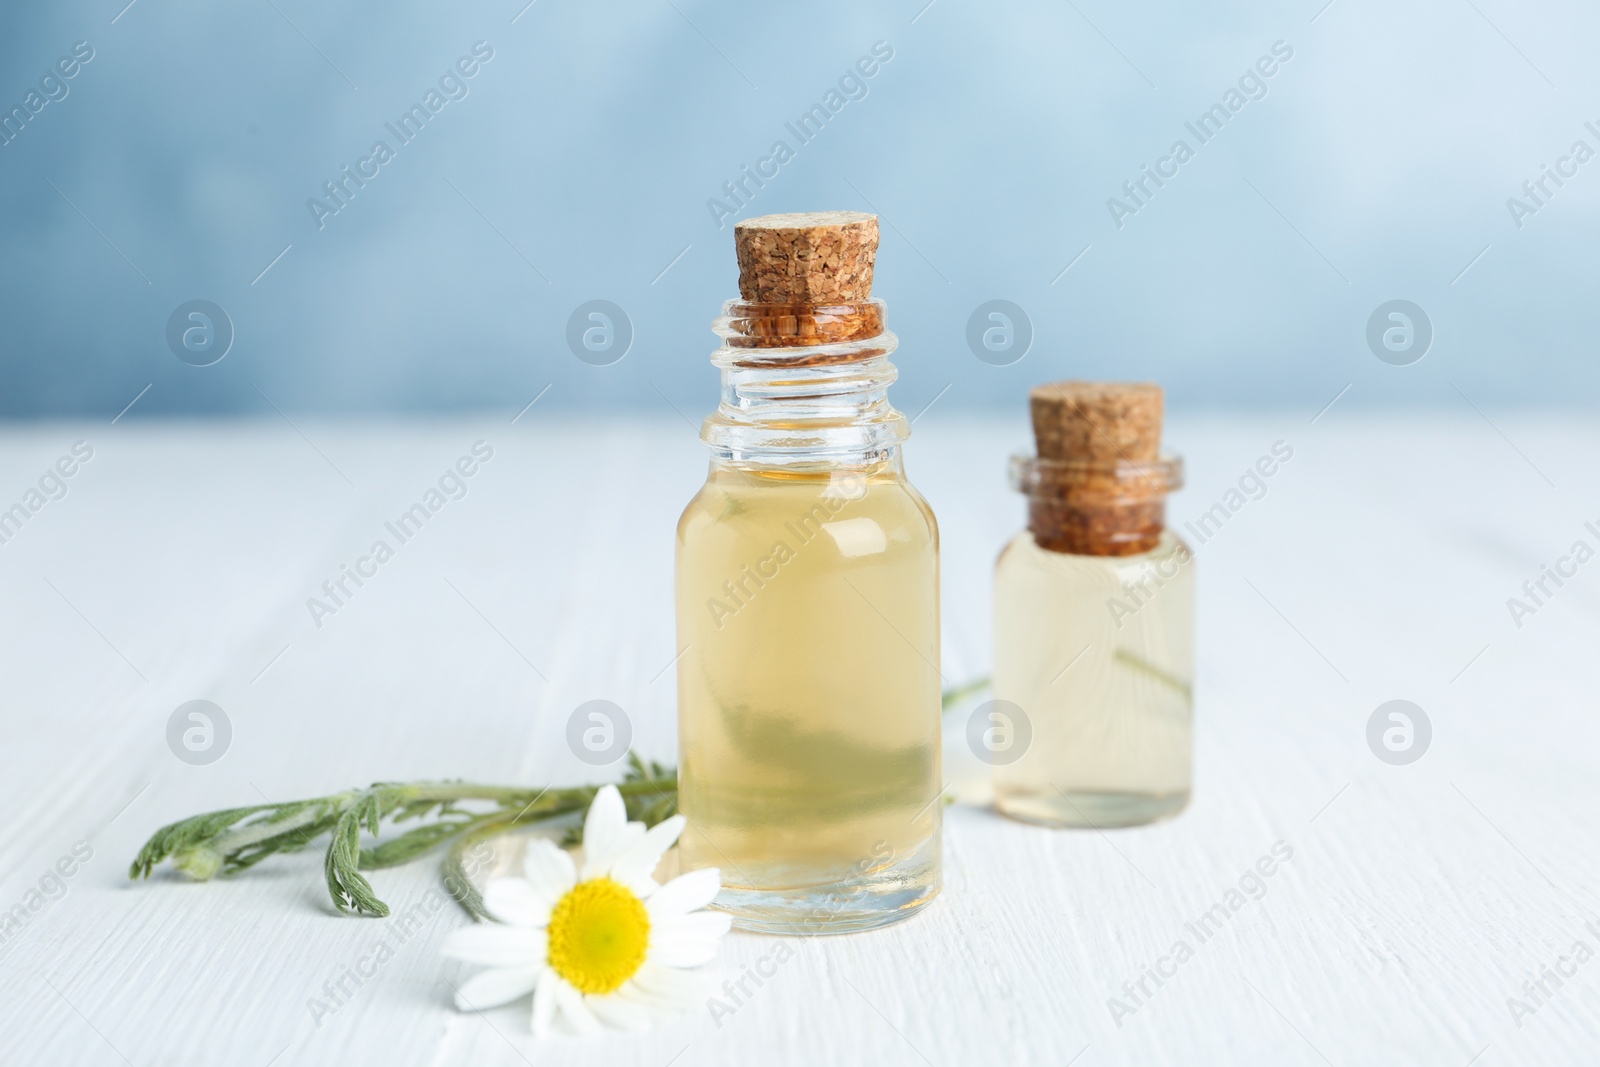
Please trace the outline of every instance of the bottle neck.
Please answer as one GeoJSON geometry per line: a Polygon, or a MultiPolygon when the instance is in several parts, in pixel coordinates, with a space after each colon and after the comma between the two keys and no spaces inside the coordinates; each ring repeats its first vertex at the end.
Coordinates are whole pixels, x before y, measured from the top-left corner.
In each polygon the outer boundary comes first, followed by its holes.
{"type": "Polygon", "coordinates": [[[1182,459],[1172,456],[1144,462],[1121,459],[1050,459],[1028,455],[1012,456],[1010,471],[1012,486],[1029,497],[1029,529],[1039,547],[1053,552],[1099,556],[1127,556],[1149,551],[1158,545],[1165,527],[1165,497],[1183,485],[1182,459]]]}
{"type": "Polygon", "coordinates": [[[704,421],[701,436],[713,449],[713,460],[738,465],[800,467],[868,466],[882,463],[898,469],[900,444],[909,436],[909,421],[889,404],[887,391],[898,375],[889,358],[897,346],[897,337],[883,327],[883,301],[823,307],[759,305],[730,300],[712,327],[723,342],[711,358],[722,374],[722,395],[718,410],[704,421]]]}

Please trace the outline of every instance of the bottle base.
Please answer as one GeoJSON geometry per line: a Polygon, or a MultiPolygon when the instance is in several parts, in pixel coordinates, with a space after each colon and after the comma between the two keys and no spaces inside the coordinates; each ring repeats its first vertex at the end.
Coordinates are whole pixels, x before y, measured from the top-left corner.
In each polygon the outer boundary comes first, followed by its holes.
{"type": "Polygon", "coordinates": [[[1188,807],[1190,791],[1162,794],[1104,792],[1060,792],[1053,790],[1049,794],[1029,792],[997,792],[994,805],[1003,814],[1020,821],[1042,826],[1103,829],[1139,826],[1174,817],[1188,807]]]}
{"type": "Polygon", "coordinates": [[[929,906],[941,888],[936,861],[912,859],[859,877],[827,884],[789,889],[745,889],[724,887],[710,907],[732,914],[734,928],[769,934],[803,936],[852,933],[881,928],[907,919],[929,906]]]}

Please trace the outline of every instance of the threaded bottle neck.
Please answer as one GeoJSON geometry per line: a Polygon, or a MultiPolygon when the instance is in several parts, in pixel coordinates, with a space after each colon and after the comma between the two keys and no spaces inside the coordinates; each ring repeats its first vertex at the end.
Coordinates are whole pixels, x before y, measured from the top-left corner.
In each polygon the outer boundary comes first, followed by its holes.
{"type": "Polygon", "coordinates": [[[722,375],[722,395],[718,410],[704,421],[701,436],[720,458],[770,465],[854,465],[898,459],[899,444],[909,436],[909,422],[888,403],[887,391],[898,375],[889,358],[898,345],[896,336],[884,328],[884,303],[880,300],[830,306],[757,304],[730,299],[712,328],[723,343],[711,356],[722,375]]]}

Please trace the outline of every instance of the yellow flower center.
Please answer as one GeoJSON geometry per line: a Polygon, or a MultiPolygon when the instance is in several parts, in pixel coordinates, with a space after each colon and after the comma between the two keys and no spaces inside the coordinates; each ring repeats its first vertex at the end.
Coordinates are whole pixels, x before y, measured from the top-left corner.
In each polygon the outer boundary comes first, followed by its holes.
{"type": "Polygon", "coordinates": [[[650,926],[648,914],[641,900],[627,888],[608,878],[598,878],[575,885],[555,906],[548,927],[548,958],[551,967],[582,993],[608,993],[614,991],[637,972],[645,960],[650,926]]]}

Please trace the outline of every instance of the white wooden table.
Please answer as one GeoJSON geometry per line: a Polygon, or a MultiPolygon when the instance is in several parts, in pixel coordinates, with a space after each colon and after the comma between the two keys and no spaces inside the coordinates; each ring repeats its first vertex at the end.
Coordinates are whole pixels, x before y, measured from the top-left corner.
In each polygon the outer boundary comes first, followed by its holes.
{"type": "MultiPolygon", "coordinates": [[[[642,1035],[541,1045],[528,1036],[525,1005],[458,1015],[448,985],[465,971],[437,954],[438,941],[466,918],[449,905],[319,1027],[306,1003],[385,937],[386,923],[332,915],[315,850],[201,887],[167,872],[136,886],[125,877],[134,850],[157,825],[201,810],[316,794],[382,779],[449,777],[538,784],[592,779],[563,743],[565,718],[580,701],[605,697],[627,709],[644,754],[673,759],[672,523],[703,475],[703,446],[676,416],[597,427],[542,412],[423,424],[278,423],[37,425],[0,431],[0,508],[9,506],[79,439],[94,456],[0,548],[0,777],[7,810],[0,842],[0,906],[27,914],[0,946],[0,1065],[96,1065],[771,1064],[1559,1064],[1600,1060],[1600,958],[1565,964],[1578,940],[1600,953],[1600,901],[1597,655],[1600,561],[1587,564],[1517,628],[1505,601],[1579,539],[1600,515],[1600,432],[1590,423],[1545,416],[1375,416],[1339,406],[1326,413],[1173,422],[1168,440],[1189,459],[1190,484],[1171,507],[1178,524],[1208,509],[1278,439],[1295,455],[1199,552],[1198,794],[1189,812],[1164,826],[1103,833],[1031,829],[986,812],[961,733],[947,724],[947,773],[967,801],[948,811],[944,895],[915,921],[879,933],[790,943],[795,953],[720,1026],[704,1011],[642,1035]],[[334,614],[315,627],[305,603],[480,439],[494,458],[334,614]],[[1423,707],[1434,733],[1422,760],[1392,767],[1368,750],[1365,725],[1378,704],[1398,697],[1423,707]],[[222,760],[199,767],[175,759],[164,737],[170,714],[192,698],[217,702],[234,733],[222,760]],[[1294,854],[1203,943],[1188,931],[1281,840],[1294,854]],[[1535,1002],[1523,982],[1557,966],[1575,972],[1535,1002]],[[1182,939],[1194,955],[1161,962],[1182,939]]],[[[945,675],[960,681],[988,670],[989,565],[1023,511],[1003,482],[1005,455],[1026,438],[1021,420],[976,422],[936,408],[918,423],[908,462],[943,526],[945,675]]],[[[399,911],[438,883],[432,862],[374,875],[378,891],[399,911]]],[[[730,980],[775,951],[776,940],[735,933],[719,964],[730,980]]]]}

